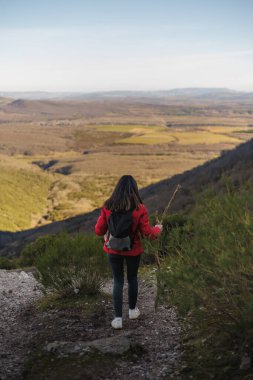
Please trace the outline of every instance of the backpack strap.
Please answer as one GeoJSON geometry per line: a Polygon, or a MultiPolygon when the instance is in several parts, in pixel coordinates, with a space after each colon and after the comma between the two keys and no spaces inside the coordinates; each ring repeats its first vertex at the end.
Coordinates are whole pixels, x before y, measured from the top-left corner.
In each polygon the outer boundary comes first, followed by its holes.
{"type": "MultiPolygon", "coordinates": [[[[137,224],[136,231],[135,229],[132,239],[131,237],[132,243],[134,243],[134,240],[136,236],[139,231],[138,230],[138,226],[137,224]]],[[[134,210],[133,208],[132,213],[134,210]]]]}

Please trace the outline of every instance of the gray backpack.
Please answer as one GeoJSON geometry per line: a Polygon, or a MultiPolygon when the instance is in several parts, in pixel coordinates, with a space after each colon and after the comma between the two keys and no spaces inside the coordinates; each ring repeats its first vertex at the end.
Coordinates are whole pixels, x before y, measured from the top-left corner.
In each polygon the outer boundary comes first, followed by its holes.
{"type": "Polygon", "coordinates": [[[125,212],[112,212],[108,220],[108,225],[109,239],[106,244],[106,247],[113,250],[124,251],[128,251],[132,249],[133,238],[130,236],[132,224],[133,223],[132,214],[133,210],[125,212]]]}

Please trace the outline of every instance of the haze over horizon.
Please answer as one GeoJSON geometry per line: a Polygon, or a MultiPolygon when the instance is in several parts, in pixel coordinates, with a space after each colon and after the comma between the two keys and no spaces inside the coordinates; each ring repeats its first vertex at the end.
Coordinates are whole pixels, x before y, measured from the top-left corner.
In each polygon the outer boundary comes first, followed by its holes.
{"type": "Polygon", "coordinates": [[[126,90],[159,90],[192,87],[206,87],[231,88],[236,90],[253,91],[253,26],[251,18],[253,7],[252,0],[215,0],[211,2],[205,2],[198,0],[183,0],[179,2],[159,0],[155,3],[149,0],[120,2],[115,0],[104,1],[100,0],[88,1],[74,0],[70,2],[66,0],[51,2],[47,0],[43,2],[26,0],[21,2],[17,0],[7,3],[0,0],[1,7],[0,22],[0,47],[1,51],[0,70],[0,91],[27,91],[84,92],[126,90]]]}

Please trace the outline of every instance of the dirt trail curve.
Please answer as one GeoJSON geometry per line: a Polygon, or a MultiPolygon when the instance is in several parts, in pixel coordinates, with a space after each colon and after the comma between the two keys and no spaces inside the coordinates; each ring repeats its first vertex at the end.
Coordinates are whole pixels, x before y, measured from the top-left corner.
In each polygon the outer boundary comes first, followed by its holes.
{"type": "MultiPolygon", "coordinates": [[[[139,299],[139,305],[142,315],[138,320],[128,320],[127,315],[127,288],[125,292],[123,329],[115,331],[110,326],[113,310],[109,301],[101,321],[97,320],[92,329],[90,322],[86,333],[84,322],[80,320],[75,321],[75,326],[71,326],[71,331],[83,331],[84,336],[78,332],[79,342],[72,337],[71,342],[61,342],[56,334],[50,344],[60,352],[63,345],[69,349],[70,353],[79,349],[82,344],[90,344],[97,341],[103,349],[111,339],[116,339],[118,345],[123,347],[127,339],[144,348],[144,354],[132,361],[118,360],[117,365],[110,373],[99,374],[97,379],[118,379],[125,380],[177,378],[177,365],[180,361],[181,355],[179,341],[180,327],[174,309],[160,306],[155,310],[156,285],[154,279],[146,276],[141,276],[139,282],[140,286],[139,299]]],[[[1,309],[0,318],[0,380],[17,380],[22,379],[23,366],[34,348],[33,343],[37,333],[37,328],[49,327],[57,318],[57,325],[63,332],[64,337],[67,325],[71,320],[64,315],[64,326],[60,314],[43,313],[35,316],[32,306],[41,295],[39,287],[31,273],[0,270],[0,305],[1,309]]],[[[111,292],[112,285],[108,284],[105,289],[106,292],[111,292]]]]}

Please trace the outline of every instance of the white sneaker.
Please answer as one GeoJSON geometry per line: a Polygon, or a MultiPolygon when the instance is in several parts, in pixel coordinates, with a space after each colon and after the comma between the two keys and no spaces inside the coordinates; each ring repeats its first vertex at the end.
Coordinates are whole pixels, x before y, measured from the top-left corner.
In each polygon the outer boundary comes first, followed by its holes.
{"type": "Polygon", "coordinates": [[[115,329],[122,329],[122,318],[118,317],[117,318],[113,318],[115,319],[111,322],[111,326],[115,329]]]}
{"type": "Polygon", "coordinates": [[[129,318],[132,319],[137,319],[140,315],[140,309],[139,311],[138,307],[135,307],[135,309],[129,309],[129,318]]]}

